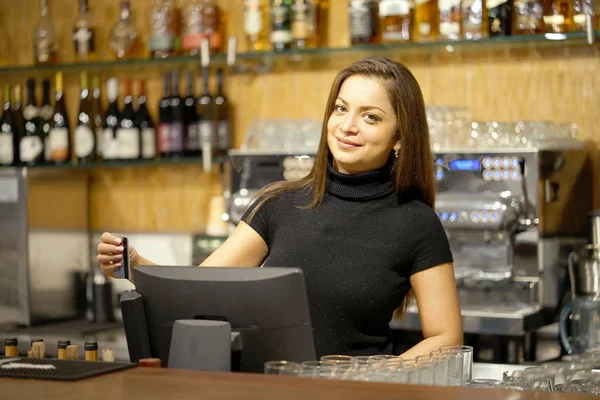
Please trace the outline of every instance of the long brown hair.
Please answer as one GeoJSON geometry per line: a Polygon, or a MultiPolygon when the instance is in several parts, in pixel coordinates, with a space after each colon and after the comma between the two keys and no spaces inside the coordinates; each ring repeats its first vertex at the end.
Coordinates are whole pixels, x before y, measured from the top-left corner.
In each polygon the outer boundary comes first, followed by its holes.
{"type": "MultiPolygon", "coordinates": [[[[413,199],[421,200],[433,208],[435,201],[435,187],[433,166],[428,127],[423,96],[417,81],[407,67],[400,63],[384,57],[367,57],[350,64],[339,72],[333,82],[325,110],[320,140],[315,162],[312,169],[304,178],[291,182],[281,181],[266,185],[257,195],[257,204],[249,215],[249,219],[253,218],[259,208],[266,202],[286,191],[308,189],[312,191],[312,201],[302,208],[313,208],[320,204],[326,191],[327,168],[330,153],[327,138],[327,122],[333,110],[341,86],[348,77],[358,75],[376,79],[385,87],[391,104],[395,106],[397,121],[397,135],[400,145],[394,168],[396,191],[399,197],[399,201],[413,199]]],[[[394,318],[401,318],[413,297],[412,289],[394,314],[394,318]]]]}

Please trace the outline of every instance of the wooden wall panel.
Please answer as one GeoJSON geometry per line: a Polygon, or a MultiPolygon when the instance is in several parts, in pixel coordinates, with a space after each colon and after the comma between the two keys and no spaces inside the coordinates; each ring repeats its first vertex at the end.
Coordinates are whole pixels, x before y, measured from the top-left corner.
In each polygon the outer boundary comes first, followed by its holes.
{"type": "MultiPolygon", "coordinates": [[[[463,51],[458,47],[452,54],[434,51],[422,53],[390,52],[386,54],[407,64],[419,81],[427,104],[463,106],[468,108],[474,120],[546,120],[558,122],[577,122],[581,127],[581,137],[596,143],[591,147],[595,168],[595,207],[600,208],[600,160],[598,155],[600,115],[600,46],[593,47],[528,49],[473,50],[463,51]]],[[[208,197],[221,191],[218,176],[204,174],[199,166],[166,166],[149,168],[113,169],[93,172],[90,179],[91,226],[94,230],[165,231],[203,232],[208,214],[208,197]]],[[[252,120],[256,118],[321,118],[331,83],[338,69],[368,52],[348,54],[336,53],[298,63],[278,61],[273,73],[229,75],[226,79],[226,89],[234,108],[235,147],[239,147],[252,120]]],[[[31,44],[33,27],[37,21],[38,0],[0,0],[0,64],[30,64],[32,56],[31,44]]],[[[105,68],[100,70],[103,86],[109,76],[115,76],[122,80],[131,77],[146,79],[151,112],[156,116],[156,106],[162,90],[161,75],[169,66],[152,64],[138,67],[105,68]]],[[[59,60],[65,62],[72,61],[71,30],[77,15],[77,0],[49,0],[55,28],[59,38],[59,60]]],[[[108,32],[118,15],[118,0],[88,0],[95,16],[100,59],[109,59],[108,32]]],[[[331,0],[326,38],[331,48],[348,46],[347,0],[331,0]]],[[[225,14],[227,35],[237,35],[239,52],[246,51],[246,45],[240,31],[243,25],[240,0],[218,0],[225,14]]],[[[131,0],[133,17],[142,39],[138,54],[145,57],[149,10],[153,2],[146,0],[131,0]]],[[[79,76],[72,69],[65,72],[66,97],[73,125],[78,107],[79,76]]],[[[23,83],[28,76],[22,73],[0,74],[0,82],[23,83]]],[[[182,71],[190,69],[198,76],[199,64],[192,62],[182,67],[182,71]]],[[[35,77],[52,77],[48,71],[40,71],[35,77]]],[[[200,90],[200,82],[196,77],[196,90],[200,90]]],[[[176,5],[184,4],[184,0],[175,0],[176,5]]]]}

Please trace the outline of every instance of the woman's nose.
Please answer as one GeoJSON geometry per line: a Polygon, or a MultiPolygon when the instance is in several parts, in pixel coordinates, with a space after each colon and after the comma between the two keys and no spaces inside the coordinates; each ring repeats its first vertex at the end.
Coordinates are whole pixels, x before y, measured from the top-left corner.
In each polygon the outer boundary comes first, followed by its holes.
{"type": "Polygon", "coordinates": [[[357,122],[355,116],[351,113],[347,113],[344,117],[344,119],[341,124],[340,127],[341,131],[347,134],[354,134],[358,132],[357,122]]]}

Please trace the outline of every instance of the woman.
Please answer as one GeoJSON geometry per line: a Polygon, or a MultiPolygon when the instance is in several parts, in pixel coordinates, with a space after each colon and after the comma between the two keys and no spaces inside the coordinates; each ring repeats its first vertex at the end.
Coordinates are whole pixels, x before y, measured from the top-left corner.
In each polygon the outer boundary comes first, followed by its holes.
{"type": "MultiPolygon", "coordinates": [[[[390,353],[392,348],[389,323],[395,310],[401,313],[412,293],[416,298],[425,339],[401,355],[407,359],[429,353],[443,345],[462,344],[461,318],[448,239],[433,209],[435,194],[433,167],[423,96],[416,80],[406,67],[389,59],[376,57],[359,60],[339,72],[330,91],[316,161],[309,175],[299,181],[273,183],[261,191],[232,234],[201,266],[280,266],[301,268],[305,275],[317,355],[334,354],[364,355],[390,353]]],[[[98,260],[104,273],[110,276],[120,265],[123,248],[116,236],[105,232],[98,247],[98,260]]],[[[154,263],[138,255],[130,246],[131,265],[150,265],[154,263]]]]}

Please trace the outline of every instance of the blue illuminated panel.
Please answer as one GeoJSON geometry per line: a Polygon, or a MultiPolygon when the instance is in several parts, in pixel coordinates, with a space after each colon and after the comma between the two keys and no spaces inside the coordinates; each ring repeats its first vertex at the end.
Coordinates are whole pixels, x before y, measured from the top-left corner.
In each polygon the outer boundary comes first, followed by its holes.
{"type": "Polygon", "coordinates": [[[481,164],[480,160],[476,159],[457,159],[449,161],[448,165],[450,170],[465,171],[481,171],[481,164]]]}

